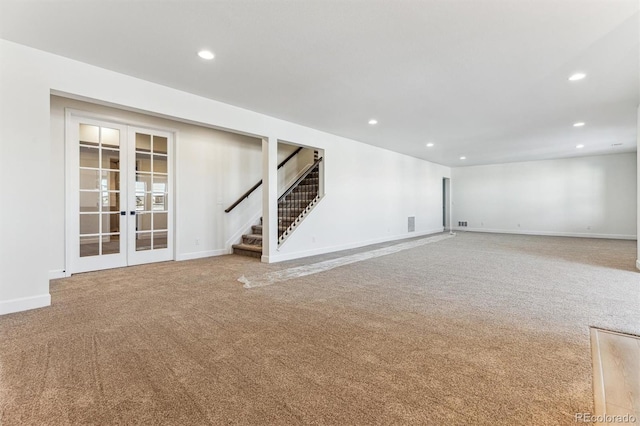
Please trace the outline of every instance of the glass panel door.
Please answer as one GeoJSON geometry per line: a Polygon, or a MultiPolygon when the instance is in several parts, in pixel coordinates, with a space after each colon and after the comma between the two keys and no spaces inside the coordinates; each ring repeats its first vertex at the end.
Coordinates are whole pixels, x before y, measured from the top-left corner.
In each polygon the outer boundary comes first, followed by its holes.
{"type": "Polygon", "coordinates": [[[171,140],[171,134],[163,132],[131,128],[129,134],[129,140],[133,141],[130,151],[130,157],[135,165],[131,185],[134,189],[130,202],[135,206],[135,213],[134,222],[130,224],[132,228],[129,238],[129,263],[134,264],[168,260],[172,259],[172,232],[171,186],[170,172],[171,168],[170,154],[171,140]]]}
{"type": "Polygon", "coordinates": [[[67,201],[67,270],[69,274],[173,259],[172,163],[171,159],[173,135],[167,132],[130,127],[93,119],[68,111],[66,123],[67,201]]]}
{"type": "Polygon", "coordinates": [[[126,217],[120,213],[126,213],[121,203],[126,199],[126,151],[122,151],[122,142],[126,135],[126,130],[124,126],[76,117],[69,122],[70,137],[67,141],[68,181],[68,193],[70,217],[68,224],[71,231],[67,238],[71,257],[70,272],[79,272],[123,266],[126,265],[126,243],[123,237],[126,227],[126,217]]]}

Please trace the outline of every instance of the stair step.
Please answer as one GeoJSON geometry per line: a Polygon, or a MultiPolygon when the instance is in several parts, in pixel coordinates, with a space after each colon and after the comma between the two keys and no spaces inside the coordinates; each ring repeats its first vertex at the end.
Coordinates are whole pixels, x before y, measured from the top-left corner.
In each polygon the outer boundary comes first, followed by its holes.
{"type": "Polygon", "coordinates": [[[281,220],[285,218],[297,217],[306,209],[287,209],[280,211],[279,209],[278,214],[278,219],[281,220]]]}
{"type": "Polygon", "coordinates": [[[262,235],[262,231],[263,227],[262,225],[254,225],[253,227],[252,225],[252,230],[253,234],[262,235]]]}
{"type": "Polygon", "coordinates": [[[296,198],[288,200],[284,200],[278,203],[278,208],[281,209],[288,208],[292,209],[299,208],[305,208],[317,197],[312,197],[306,198],[304,199],[296,198]]]}
{"type": "Polygon", "coordinates": [[[297,200],[290,200],[292,201],[288,201],[282,202],[278,204],[278,208],[279,210],[288,209],[303,209],[307,207],[305,206],[308,206],[312,200],[307,201],[305,200],[295,201],[297,200]]]}
{"type": "Polygon", "coordinates": [[[235,248],[233,251],[234,254],[237,255],[255,258],[257,259],[261,259],[262,255],[262,253],[250,251],[235,248]]]}
{"type": "Polygon", "coordinates": [[[232,246],[234,254],[247,256],[257,258],[261,258],[262,254],[262,246],[257,246],[246,244],[237,244],[232,246]]]}
{"type": "Polygon", "coordinates": [[[302,211],[297,214],[296,213],[288,215],[282,215],[278,217],[278,219],[280,223],[291,222],[295,220],[299,217],[302,212],[302,211]]]}
{"type": "Polygon", "coordinates": [[[293,205],[279,204],[277,208],[279,212],[286,211],[304,210],[311,202],[313,200],[311,200],[299,203],[293,205]]]}
{"type": "Polygon", "coordinates": [[[297,187],[291,192],[295,192],[294,193],[298,192],[317,193],[318,191],[317,185],[300,185],[297,187]]]}
{"type": "Polygon", "coordinates": [[[293,190],[288,196],[283,199],[283,201],[294,201],[302,199],[302,200],[307,199],[311,199],[315,198],[318,194],[317,190],[313,191],[301,190],[302,191],[293,190]]]}
{"type": "Polygon", "coordinates": [[[261,234],[247,234],[242,236],[242,243],[245,244],[259,246],[261,247],[263,238],[261,234]]]}
{"type": "Polygon", "coordinates": [[[279,208],[278,213],[278,219],[282,219],[288,217],[297,217],[306,209],[286,209],[280,210],[279,208]]]}
{"type": "Polygon", "coordinates": [[[262,246],[253,245],[241,243],[240,244],[236,244],[232,246],[235,249],[239,249],[256,252],[262,252],[262,246]]]}
{"type": "Polygon", "coordinates": [[[286,227],[287,227],[298,219],[299,216],[294,217],[296,218],[283,218],[279,223],[279,227],[285,226],[286,227]]]}

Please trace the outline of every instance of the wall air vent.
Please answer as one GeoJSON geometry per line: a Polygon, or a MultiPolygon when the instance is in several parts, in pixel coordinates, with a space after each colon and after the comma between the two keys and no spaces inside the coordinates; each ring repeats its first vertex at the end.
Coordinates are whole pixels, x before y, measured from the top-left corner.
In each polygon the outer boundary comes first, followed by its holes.
{"type": "Polygon", "coordinates": [[[408,232],[415,232],[415,217],[408,217],[408,232]]]}

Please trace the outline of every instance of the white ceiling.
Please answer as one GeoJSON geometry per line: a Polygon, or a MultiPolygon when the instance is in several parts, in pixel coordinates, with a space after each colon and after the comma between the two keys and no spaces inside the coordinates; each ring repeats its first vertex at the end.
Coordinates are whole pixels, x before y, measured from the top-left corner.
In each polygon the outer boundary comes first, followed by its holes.
{"type": "Polygon", "coordinates": [[[12,41],[346,137],[449,166],[470,165],[553,158],[636,150],[636,116],[639,99],[639,0],[525,0],[321,1],[317,0],[141,1],[0,1],[0,37],[12,41]],[[215,60],[207,63],[195,55],[200,48],[209,48],[217,54],[215,60]],[[589,74],[580,82],[568,82],[567,77],[578,70],[589,74]],[[571,126],[576,121],[587,122],[581,129],[571,126]],[[367,125],[369,118],[377,118],[378,126],[367,125]]]}

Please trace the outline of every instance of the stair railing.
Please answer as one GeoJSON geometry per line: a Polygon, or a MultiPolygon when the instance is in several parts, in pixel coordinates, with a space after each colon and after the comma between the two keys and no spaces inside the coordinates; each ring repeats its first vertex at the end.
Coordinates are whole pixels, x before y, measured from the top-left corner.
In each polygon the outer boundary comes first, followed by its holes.
{"type": "Polygon", "coordinates": [[[308,168],[306,172],[297,179],[278,199],[278,238],[281,239],[286,232],[288,232],[290,227],[297,222],[310,205],[314,203],[320,194],[319,175],[320,164],[324,158],[320,157],[308,168]],[[315,182],[310,183],[304,181],[313,173],[316,174],[315,182]],[[305,185],[300,185],[305,182],[305,185]]]}
{"type": "MultiPolygon", "coordinates": [[[[247,191],[238,199],[230,206],[226,210],[225,208],[225,213],[229,213],[231,211],[245,199],[249,197],[262,183],[262,179],[261,179],[247,191]]],[[[281,168],[290,160],[300,152],[304,147],[298,147],[295,151],[286,158],[278,165],[277,170],[281,168]]]]}

